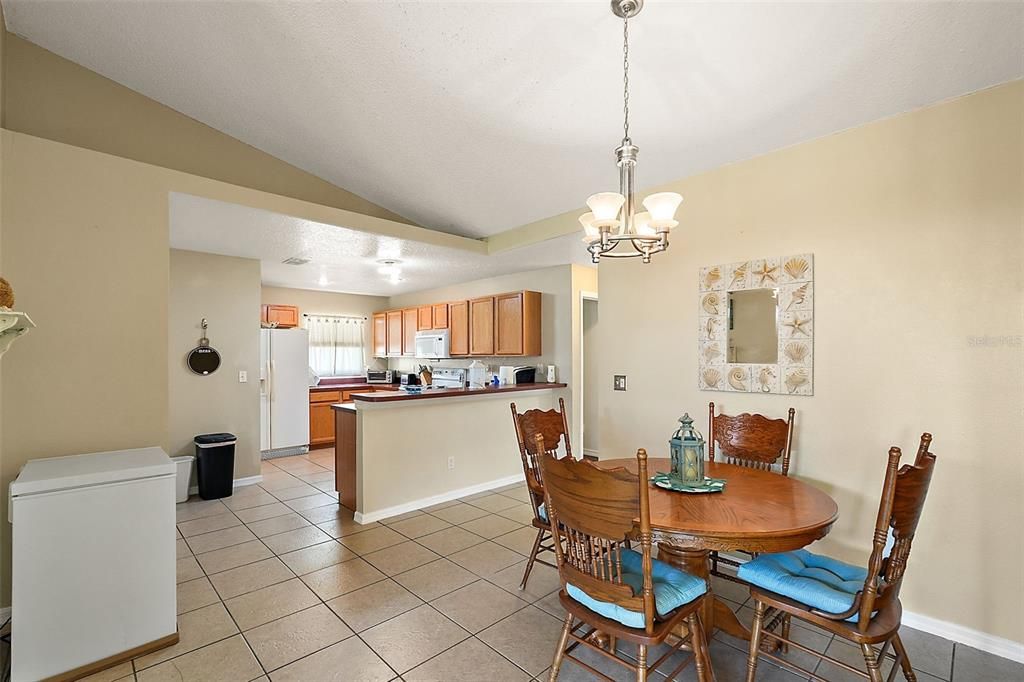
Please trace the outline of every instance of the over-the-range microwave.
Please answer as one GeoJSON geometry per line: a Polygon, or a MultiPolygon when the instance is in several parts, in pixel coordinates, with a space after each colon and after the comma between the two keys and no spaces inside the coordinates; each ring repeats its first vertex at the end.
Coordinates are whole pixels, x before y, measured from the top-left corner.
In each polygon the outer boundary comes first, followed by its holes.
{"type": "Polygon", "coordinates": [[[415,357],[426,359],[444,359],[450,357],[450,334],[448,329],[424,331],[417,332],[415,339],[415,357]]]}

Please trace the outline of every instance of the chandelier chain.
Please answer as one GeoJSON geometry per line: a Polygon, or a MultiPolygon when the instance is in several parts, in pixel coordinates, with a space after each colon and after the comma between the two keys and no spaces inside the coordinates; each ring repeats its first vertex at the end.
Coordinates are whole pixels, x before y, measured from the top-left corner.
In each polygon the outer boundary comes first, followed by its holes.
{"type": "Polygon", "coordinates": [[[624,84],[623,88],[624,104],[624,140],[629,140],[629,46],[628,23],[628,14],[623,20],[623,64],[624,84]]]}

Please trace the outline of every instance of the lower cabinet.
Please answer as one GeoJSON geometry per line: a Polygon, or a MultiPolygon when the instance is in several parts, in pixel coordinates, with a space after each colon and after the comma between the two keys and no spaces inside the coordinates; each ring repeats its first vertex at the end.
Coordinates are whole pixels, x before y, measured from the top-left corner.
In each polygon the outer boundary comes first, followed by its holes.
{"type": "Polygon", "coordinates": [[[310,448],[330,447],[335,445],[335,427],[336,423],[335,416],[332,412],[331,405],[336,403],[349,402],[353,393],[363,393],[372,392],[375,388],[368,386],[356,386],[330,390],[310,391],[309,396],[310,448]]]}
{"type": "Polygon", "coordinates": [[[353,511],[357,509],[356,452],[356,412],[352,410],[334,409],[335,414],[337,438],[335,449],[335,488],[338,493],[339,503],[343,506],[353,511]]]}

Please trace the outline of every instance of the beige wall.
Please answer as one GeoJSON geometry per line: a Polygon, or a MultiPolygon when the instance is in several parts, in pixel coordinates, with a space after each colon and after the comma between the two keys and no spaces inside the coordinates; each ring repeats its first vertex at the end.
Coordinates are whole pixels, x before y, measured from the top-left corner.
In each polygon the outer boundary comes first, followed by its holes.
{"type": "Polygon", "coordinates": [[[4,128],[244,186],[390,220],[409,222],[396,214],[280,160],[15,35],[7,33],[7,96],[3,103],[4,128]]]}
{"type": "Polygon", "coordinates": [[[388,297],[374,296],[263,286],[262,291],[262,304],[296,305],[300,310],[300,314],[316,314],[353,315],[367,317],[365,348],[365,365],[371,367],[386,367],[386,362],[372,357],[372,332],[370,316],[375,312],[388,309],[388,297]]]}
{"type": "Polygon", "coordinates": [[[590,453],[600,453],[600,383],[599,360],[600,354],[598,329],[599,313],[599,305],[597,300],[585,300],[583,306],[583,355],[582,360],[583,376],[581,393],[583,397],[583,448],[590,453]]]}
{"type": "Polygon", "coordinates": [[[582,453],[583,443],[580,429],[582,422],[582,406],[581,393],[583,386],[583,360],[581,351],[583,330],[582,318],[583,314],[582,303],[582,293],[598,294],[598,269],[594,267],[585,267],[575,265],[571,267],[572,300],[571,313],[571,373],[567,375],[561,367],[560,380],[570,384],[572,398],[570,424],[577,455],[582,453]]]}
{"type": "Polygon", "coordinates": [[[230,432],[237,436],[234,473],[236,479],[260,475],[259,336],[260,263],[256,260],[171,249],[168,315],[168,453],[172,456],[194,454],[193,437],[201,433],[230,432]],[[185,363],[187,353],[198,345],[203,317],[207,319],[210,344],[220,354],[222,363],[218,371],[206,376],[195,375],[185,363]],[[239,384],[238,371],[247,371],[249,381],[239,384]]]}
{"type": "Polygon", "coordinates": [[[907,610],[1024,643],[1021,584],[1024,465],[1022,315],[1022,234],[1024,82],[1016,82],[702,174],[669,186],[685,196],[672,248],[649,264],[610,261],[601,265],[601,370],[602,456],[625,455],[640,447],[666,457],[668,439],[681,413],[703,414],[710,399],[730,413],[752,411],[780,415],[791,405],[797,409],[794,474],[828,491],[839,503],[841,517],[828,538],[813,549],[862,563],[868,552],[888,446],[897,444],[912,454],[921,431],[932,431],[938,463],[902,594],[907,610]],[[697,391],[697,273],[700,266],[803,251],[815,254],[815,396],[795,397],[697,391]],[[628,374],[629,392],[611,391],[611,374],[628,374]]]}

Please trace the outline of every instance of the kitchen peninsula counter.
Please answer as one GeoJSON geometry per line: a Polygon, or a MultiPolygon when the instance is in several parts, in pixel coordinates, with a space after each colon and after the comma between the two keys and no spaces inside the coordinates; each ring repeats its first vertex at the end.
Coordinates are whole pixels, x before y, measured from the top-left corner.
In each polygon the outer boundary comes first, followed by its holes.
{"type": "Polygon", "coordinates": [[[499,386],[488,386],[480,388],[452,388],[426,389],[418,393],[410,393],[403,390],[389,391],[376,391],[372,393],[355,393],[351,396],[353,400],[359,402],[376,403],[402,401],[410,401],[441,398],[510,393],[548,389],[562,389],[568,386],[564,383],[529,383],[499,386]]]}
{"type": "Polygon", "coordinates": [[[357,523],[369,523],[453,499],[514,483],[523,479],[521,460],[509,406],[515,401],[517,411],[558,409],[559,398],[570,399],[566,383],[532,383],[480,388],[427,389],[414,395],[403,391],[352,392],[349,402],[331,404],[335,419],[336,488],[342,505],[354,511],[357,523]]]}

